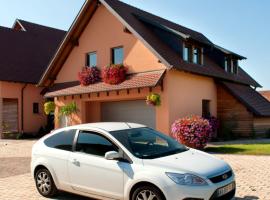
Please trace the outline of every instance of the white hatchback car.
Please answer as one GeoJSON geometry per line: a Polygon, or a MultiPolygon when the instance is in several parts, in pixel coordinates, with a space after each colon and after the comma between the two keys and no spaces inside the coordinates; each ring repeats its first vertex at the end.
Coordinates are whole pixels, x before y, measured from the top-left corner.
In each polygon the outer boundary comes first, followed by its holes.
{"type": "Polygon", "coordinates": [[[233,199],[235,192],[235,184],[234,175],[231,168],[228,164],[221,160],[203,152],[183,146],[170,137],[156,131],[143,125],[131,123],[94,123],[69,127],[56,130],[42,138],[33,146],[32,155],[31,170],[35,180],[37,189],[42,196],[49,197],[54,195],[60,190],[100,199],[139,200],[221,200],[233,199]]]}

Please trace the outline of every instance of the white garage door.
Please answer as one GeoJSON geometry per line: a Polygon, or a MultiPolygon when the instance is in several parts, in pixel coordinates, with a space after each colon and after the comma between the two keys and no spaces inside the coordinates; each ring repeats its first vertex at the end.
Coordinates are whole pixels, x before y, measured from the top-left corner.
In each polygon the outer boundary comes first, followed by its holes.
{"type": "Polygon", "coordinates": [[[3,131],[6,132],[17,132],[18,130],[18,100],[16,99],[3,99],[3,131]]]}
{"type": "Polygon", "coordinates": [[[146,105],[145,101],[143,100],[133,100],[135,101],[130,101],[110,102],[102,103],[101,106],[101,120],[104,122],[131,122],[143,124],[148,126],[154,128],[156,127],[155,112],[155,108],[151,106],[146,105]]]}

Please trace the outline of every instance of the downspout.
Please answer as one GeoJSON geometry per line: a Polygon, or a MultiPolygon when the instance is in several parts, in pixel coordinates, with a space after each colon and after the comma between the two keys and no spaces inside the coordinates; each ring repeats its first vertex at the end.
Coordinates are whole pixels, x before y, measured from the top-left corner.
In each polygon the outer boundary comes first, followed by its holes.
{"type": "Polygon", "coordinates": [[[21,90],[21,132],[23,135],[24,131],[24,91],[27,86],[27,82],[26,85],[25,83],[21,90]]]}

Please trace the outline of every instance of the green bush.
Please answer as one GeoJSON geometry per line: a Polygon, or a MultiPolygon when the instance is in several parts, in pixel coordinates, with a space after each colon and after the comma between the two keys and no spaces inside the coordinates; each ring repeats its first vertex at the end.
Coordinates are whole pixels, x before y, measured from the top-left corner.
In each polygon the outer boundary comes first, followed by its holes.
{"type": "Polygon", "coordinates": [[[77,106],[75,102],[71,102],[73,103],[70,103],[66,105],[61,107],[60,110],[60,115],[63,116],[70,116],[72,114],[77,112],[78,111],[77,106]]]}

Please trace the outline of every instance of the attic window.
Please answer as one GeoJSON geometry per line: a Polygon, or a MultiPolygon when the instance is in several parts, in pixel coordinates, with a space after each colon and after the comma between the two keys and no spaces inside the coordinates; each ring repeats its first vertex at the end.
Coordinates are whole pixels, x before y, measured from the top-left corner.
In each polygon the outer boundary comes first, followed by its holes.
{"type": "Polygon", "coordinates": [[[86,62],[86,66],[92,67],[96,67],[97,65],[97,53],[95,52],[91,52],[87,54],[86,62]]]}
{"type": "Polygon", "coordinates": [[[225,57],[224,66],[224,70],[229,73],[236,74],[238,73],[238,61],[237,59],[233,59],[229,57],[225,57]]]}
{"type": "Polygon", "coordinates": [[[185,44],[183,48],[183,59],[184,61],[196,64],[202,65],[203,61],[202,48],[200,48],[200,47],[188,44],[185,44]]]}
{"type": "Polygon", "coordinates": [[[192,55],[191,57],[192,53],[191,50],[192,52],[192,46],[190,45],[185,45],[183,51],[183,57],[184,61],[191,62],[192,60],[192,55]]]}
{"type": "Polygon", "coordinates": [[[197,64],[201,64],[201,52],[200,48],[196,48],[196,46],[193,50],[193,63],[197,64]]]}
{"type": "Polygon", "coordinates": [[[225,56],[224,66],[224,70],[227,72],[231,72],[231,62],[230,58],[226,57],[225,56]]]}
{"type": "Polygon", "coordinates": [[[237,74],[238,72],[238,60],[234,59],[232,62],[233,66],[232,64],[232,73],[237,74]]]}
{"type": "Polygon", "coordinates": [[[112,60],[111,61],[112,64],[123,64],[124,56],[124,52],[123,47],[115,47],[117,48],[112,48],[111,53],[112,54],[111,57],[112,60]]]}

